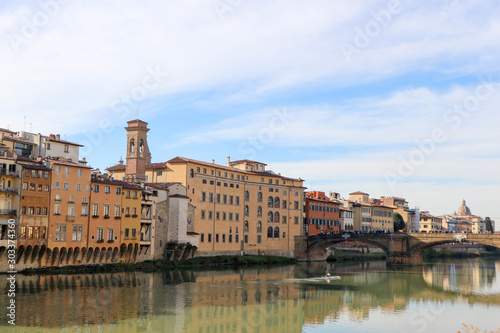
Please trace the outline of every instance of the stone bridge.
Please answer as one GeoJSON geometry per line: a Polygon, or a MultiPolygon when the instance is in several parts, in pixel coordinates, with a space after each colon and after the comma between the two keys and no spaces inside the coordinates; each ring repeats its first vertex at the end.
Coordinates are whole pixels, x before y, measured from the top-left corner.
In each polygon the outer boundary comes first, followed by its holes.
{"type": "Polygon", "coordinates": [[[356,234],[356,233],[315,236],[299,236],[295,237],[295,257],[300,261],[317,261],[326,260],[327,256],[326,249],[335,244],[347,241],[368,243],[381,249],[386,253],[388,264],[395,265],[421,265],[423,261],[422,252],[428,248],[438,245],[459,242],[471,242],[484,245],[488,245],[500,248],[500,234],[464,234],[442,233],[395,233],[391,234],[377,233],[356,234]]]}

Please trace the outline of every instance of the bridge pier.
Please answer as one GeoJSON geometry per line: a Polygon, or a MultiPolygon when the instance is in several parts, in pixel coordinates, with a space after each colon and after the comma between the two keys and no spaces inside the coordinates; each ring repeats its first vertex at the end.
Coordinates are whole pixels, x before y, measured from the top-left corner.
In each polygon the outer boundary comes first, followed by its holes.
{"type": "Polygon", "coordinates": [[[413,255],[407,252],[394,252],[387,256],[387,260],[386,261],[389,266],[399,266],[403,265],[414,266],[418,266],[423,264],[423,259],[421,255],[413,255]]]}

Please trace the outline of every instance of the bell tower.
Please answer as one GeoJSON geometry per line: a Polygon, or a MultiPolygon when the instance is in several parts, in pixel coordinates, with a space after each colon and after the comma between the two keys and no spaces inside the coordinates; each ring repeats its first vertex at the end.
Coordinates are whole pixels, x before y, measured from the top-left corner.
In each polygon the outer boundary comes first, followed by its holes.
{"type": "Polygon", "coordinates": [[[137,183],[146,181],[146,165],[151,164],[151,154],[150,154],[147,142],[147,133],[149,130],[146,122],[137,119],[127,122],[128,126],[125,128],[127,132],[127,146],[126,165],[125,180],[128,182],[135,182],[137,183]]]}

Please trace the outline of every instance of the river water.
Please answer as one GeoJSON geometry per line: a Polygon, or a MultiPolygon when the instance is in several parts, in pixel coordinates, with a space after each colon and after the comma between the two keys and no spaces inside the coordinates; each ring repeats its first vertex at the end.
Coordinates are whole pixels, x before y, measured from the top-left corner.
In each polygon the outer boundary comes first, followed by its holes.
{"type": "Polygon", "coordinates": [[[157,273],[135,272],[131,273],[42,276],[29,276],[17,275],[16,312],[16,327],[9,325],[5,316],[9,300],[6,287],[0,295],[1,313],[0,332],[186,332],[190,333],[301,332],[471,332],[475,329],[500,332],[500,260],[471,259],[458,261],[444,261],[408,269],[387,269],[385,262],[372,262],[353,264],[302,263],[283,267],[203,271],[181,271],[157,273]],[[316,279],[328,271],[341,279],[316,279]]]}

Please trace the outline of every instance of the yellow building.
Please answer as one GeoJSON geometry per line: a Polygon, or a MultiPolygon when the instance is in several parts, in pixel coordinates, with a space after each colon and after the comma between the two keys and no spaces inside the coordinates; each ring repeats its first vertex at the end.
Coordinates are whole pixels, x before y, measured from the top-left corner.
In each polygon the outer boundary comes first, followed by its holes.
{"type": "Polygon", "coordinates": [[[138,248],[140,243],[141,221],[141,210],[142,190],[140,187],[130,183],[121,182],[123,187],[122,190],[122,198],[121,205],[123,214],[121,220],[121,243],[126,245],[127,249],[131,243],[134,248],[138,248]]]}
{"type": "Polygon", "coordinates": [[[423,232],[439,232],[443,230],[442,222],[442,218],[436,217],[432,215],[427,211],[422,211],[420,214],[420,230],[423,232]]]}
{"type": "Polygon", "coordinates": [[[372,231],[378,232],[382,232],[391,233],[394,231],[394,224],[393,217],[395,208],[382,205],[372,204],[371,211],[372,209],[372,231]]]}
{"type": "Polygon", "coordinates": [[[139,120],[129,121],[127,129],[127,161],[106,169],[114,179],[133,181],[142,180],[155,183],[179,183],[186,187],[190,201],[196,208],[194,220],[194,232],[199,234],[199,254],[204,255],[251,253],[262,253],[292,256],[294,248],[294,236],[300,235],[303,229],[303,180],[285,177],[279,174],[266,170],[266,164],[248,160],[232,161],[228,158],[226,166],[187,158],[177,157],[162,163],[151,163],[146,134],[149,130],[146,123],[139,120]]]}

